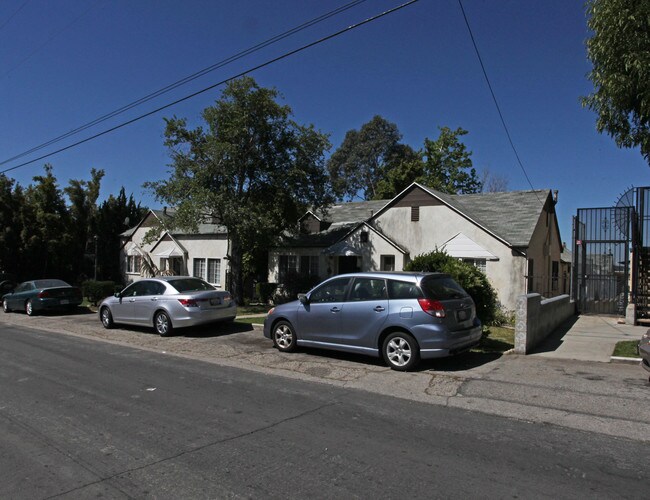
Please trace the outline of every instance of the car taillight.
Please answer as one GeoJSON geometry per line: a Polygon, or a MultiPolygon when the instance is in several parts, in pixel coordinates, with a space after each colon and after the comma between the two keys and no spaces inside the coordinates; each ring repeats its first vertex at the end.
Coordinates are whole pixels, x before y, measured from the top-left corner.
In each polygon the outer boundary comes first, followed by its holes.
{"type": "Polygon", "coordinates": [[[198,304],[196,300],[194,299],[178,299],[182,306],[187,307],[198,307],[198,304]]]}
{"type": "Polygon", "coordinates": [[[428,314],[438,318],[445,318],[446,314],[443,304],[439,301],[430,299],[423,298],[419,298],[418,301],[423,311],[428,314]]]}
{"type": "Polygon", "coordinates": [[[228,301],[232,300],[232,296],[229,294],[225,294],[227,295],[224,295],[223,299],[224,303],[226,301],[228,301]]]}
{"type": "Polygon", "coordinates": [[[50,293],[47,291],[42,291],[37,294],[38,299],[39,298],[45,298],[50,297],[50,293]]]}

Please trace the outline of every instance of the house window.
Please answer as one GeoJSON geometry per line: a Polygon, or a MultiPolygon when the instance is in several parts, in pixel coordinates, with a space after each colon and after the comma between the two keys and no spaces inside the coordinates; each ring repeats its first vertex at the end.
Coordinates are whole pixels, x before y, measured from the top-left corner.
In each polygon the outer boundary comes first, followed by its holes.
{"type": "Polygon", "coordinates": [[[300,256],[300,274],[306,276],[319,276],[319,256],[300,256]]]}
{"type": "Polygon", "coordinates": [[[533,292],[534,288],[534,263],[533,259],[529,259],[528,262],[527,289],[528,293],[529,293],[533,292]]]}
{"type": "Polygon", "coordinates": [[[205,259],[201,258],[196,258],[194,259],[193,260],[193,276],[198,278],[205,279],[205,275],[206,265],[205,259]]]}
{"type": "Polygon", "coordinates": [[[381,255],[380,260],[380,267],[381,271],[394,271],[395,269],[395,256],[393,255],[381,255]]]}
{"type": "Polygon", "coordinates": [[[279,255],[279,281],[282,282],[286,279],[287,273],[292,272],[298,273],[298,261],[297,256],[293,255],[279,255]]]}
{"type": "Polygon", "coordinates": [[[557,261],[553,261],[552,264],[552,291],[558,291],[559,287],[559,262],[557,261]]]}
{"type": "Polygon", "coordinates": [[[360,234],[360,242],[363,243],[367,243],[369,240],[369,233],[366,231],[362,231],[360,234]]]}
{"type": "Polygon", "coordinates": [[[419,221],[420,219],[420,207],[418,206],[412,206],[411,209],[411,221],[419,221]]]}
{"type": "Polygon", "coordinates": [[[220,259],[208,259],[207,272],[207,280],[210,284],[220,285],[220,276],[221,272],[220,265],[220,259]]]}
{"type": "Polygon", "coordinates": [[[486,259],[462,259],[463,261],[471,264],[479,270],[484,274],[486,274],[486,259]]]}
{"type": "Polygon", "coordinates": [[[139,274],[141,270],[142,258],[140,255],[128,255],[127,258],[127,273],[135,274],[139,274]]]}

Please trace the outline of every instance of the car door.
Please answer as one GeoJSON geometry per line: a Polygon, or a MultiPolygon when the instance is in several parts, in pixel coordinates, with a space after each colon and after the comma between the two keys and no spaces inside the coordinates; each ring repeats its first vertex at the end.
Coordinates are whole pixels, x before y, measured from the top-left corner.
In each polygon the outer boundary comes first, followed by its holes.
{"type": "Polygon", "coordinates": [[[385,279],[358,277],[353,281],[345,308],[341,316],[341,327],[336,337],[336,342],[359,347],[377,348],[376,340],[388,316],[389,308],[385,279]]]}
{"type": "Polygon", "coordinates": [[[308,303],[300,305],[297,316],[297,331],[299,339],[320,342],[331,343],[340,329],[341,323],[341,316],[347,291],[351,278],[336,278],[325,282],[310,293],[308,303]]]}
{"type": "Polygon", "coordinates": [[[33,286],[30,282],[26,282],[20,284],[14,291],[13,293],[7,296],[7,300],[9,308],[15,310],[23,308],[26,300],[26,292],[33,286]]]}
{"type": "Polygon", "coordinates": [[[141,280],[130,285],[120,294],[119,301],[116,301],[111,307],[114,320],[116,322],[135,323],[135,303],[137,295],[142,295],[145,285],[141,280]]]}
{"type": "Polygon", "coordinates": [[[159,306],[159,297],[165,292],[165,286],[161,283],[154,281],[150,281],[142,280],[138,289],[138,293],[133,297],[134,301],[134,322],[145,325],[153,325],[153,315],[159,306]]]}

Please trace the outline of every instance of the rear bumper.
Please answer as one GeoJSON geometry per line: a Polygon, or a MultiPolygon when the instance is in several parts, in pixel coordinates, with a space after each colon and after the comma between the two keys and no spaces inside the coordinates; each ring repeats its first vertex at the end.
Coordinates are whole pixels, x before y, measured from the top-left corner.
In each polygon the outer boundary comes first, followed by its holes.
{"type": "Polygon", "coordinates": [[[640,364],[646,371],[650,372],[650,344],[646,343],[639,343],[638,348],[639,355],[642,359],[640,364]]]}
{"type": "Polygon", "coordinates": [[[35,311],[48,310],[52,310],[68,308],[75,307],[81,305],[83,299],[67,298],[36,298],[32,300],[32,306],[35,311]]]}
{"type": "Polygon", "coordinates": [[[476,326],[469,329],[459,331],[451,333],[434,329],[427,328],[414,332],[420,346],[420,355],[422,359],[430,359],[450,356],[461,353],[470,349],[480,342],[482,335],[482,330],[481,326],[476,326]]]}
{"type": "Polygon", "coordinates": [[[230,321],[235,319],[237,312],[237,307],[233,305],[234,306],[219,309],[209,310],[201,310],[197,308],[186,308],[183,314],[171,316],[173,326],[178,328],[194,326],[215,322],[224,321],[230,321]]]}

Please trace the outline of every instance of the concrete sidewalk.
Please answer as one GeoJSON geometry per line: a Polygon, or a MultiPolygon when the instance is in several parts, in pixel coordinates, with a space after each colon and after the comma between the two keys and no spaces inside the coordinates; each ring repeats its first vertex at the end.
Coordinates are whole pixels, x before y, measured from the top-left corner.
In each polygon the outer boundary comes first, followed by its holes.
{"type": "Polygon", "coordinates": [[[586,315],[581,315],[569,319],[529,355],[529,356],[588,361],[610,362],[615,345],[618,341],[639,340],[648,329],[647,327],[619,324],[617,317],[586,315]]]}

